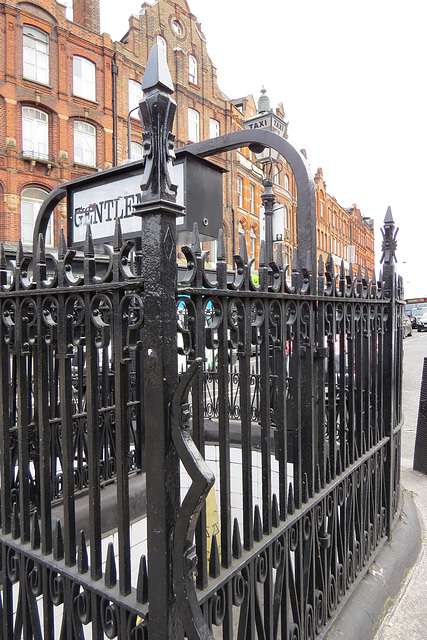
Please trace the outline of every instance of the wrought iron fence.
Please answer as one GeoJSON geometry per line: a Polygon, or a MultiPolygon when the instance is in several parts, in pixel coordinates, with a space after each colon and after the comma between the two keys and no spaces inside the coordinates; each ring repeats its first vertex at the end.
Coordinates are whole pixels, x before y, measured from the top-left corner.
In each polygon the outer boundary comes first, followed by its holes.
{"type": "MultiPolygon", "coordinates": [[[[398,511],[399,490],[401,354],[401,292],[393,278],[383,276],[378,280],[343,270],[336,276],[331,262],[324,266],[320,260],[316,276],[293,269],[291,286],[287,285],[286,270],[280,259],[269,268],[261,262],[259,287],[253,284],[243,243],[233,283],[227,283],[219,250],[218,280],[209,285],[206,274],[192,275],[189,283],[178,290],[188,314],[187,354],[217,363],[217,370],[204,375],[209,400],[203,408],[217,418],[218,451],[214,461],[215,487],[219,513],[219,533],[207,543],[203,525],[196,534],[198,604],[202,605],[207,627],[221,629],[219,637],[244,637],[249,628],[259,637],[313,638],[323,634],[357,580],[366,572],[390,532],[398,511]],[[257,389],[259,403],[255,412],[251,388],[257,389]],[[238,363],[231,363],[229,353],[234,346],[238,363]],[[253,422],[259,423],[260,436],[253,422]]],[[[200,454],[205,458],[206,422],[204,414],[194,406],[201,400],[192,387],[188,425],[200,454]]],[[[203,271],[202,252],[196,242],[189,260],[203,271]]],[[[194,371],[193,385],[202,384],[203,370],[194,371]]],[[[393,221],[388,218],[385,237],[393,237],[393,221]]],[[[196,624],[195,609],[188,611],[187,625],[196,624]]],[[[189,603],[192,580],[182,587],[189,603]]]]}
{"type": "MultiPolygon", "coordinates": [[[[311,247],[302,234],[292,267],[260,258],[259,283],[254,283],[244,243],[234,258],[234,273],[227,272],[223,238],[220,232],[215,278],[205,270],[206,258],[195,231],[193,244],[183,250],[188,266],[177,282],[175,217],[181,213],[172,176],[172,84],[155,48],[143,85],[145,96],[141,104],[146,155],[142,180],[143,199],[134,209],[143,221],[137,260],[131,259],[132,241],[123,241],[119,221],[107,265],[100,276],[89,229],[86,238],[81,276],[75,266],[78,259],[63,237],[48,274],[42,236],[32,263],[19,246],[14,267],[7,266],[3,252],[0,263],[0,351],[1,638],[77,639],[86,637],[143,640],[231,638],[287,638],[306,640],[323,636],[391,533],[399,511],[403,291],[394,269],[395,235],[391,212],[386,213],[382,273],[378,279],[343,269],[336,275],[331,261],[310,264],[311,247]]],[[[313,216],[312,184],[302,162],[282,139],[279,151],[294,163],[301,216],[313,216]]],[[[254,143],[275,146],[277,137],[263,132],[237,132],[236,136],[209,141],[212,150],[254,143]]],[[[192,145],[195,154],[207,151],[203,145],[192,145]]]]}

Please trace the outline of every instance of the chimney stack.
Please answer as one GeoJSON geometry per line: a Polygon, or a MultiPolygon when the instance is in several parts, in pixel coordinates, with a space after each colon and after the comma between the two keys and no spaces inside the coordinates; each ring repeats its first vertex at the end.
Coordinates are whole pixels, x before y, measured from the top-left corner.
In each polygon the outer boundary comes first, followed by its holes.
{"type": "Polygon", "coordinates": [[[100,7],[99,0],[73,0],[73,22],[86,28],[94,32],[99,33],[100,31],[100,7]]]}

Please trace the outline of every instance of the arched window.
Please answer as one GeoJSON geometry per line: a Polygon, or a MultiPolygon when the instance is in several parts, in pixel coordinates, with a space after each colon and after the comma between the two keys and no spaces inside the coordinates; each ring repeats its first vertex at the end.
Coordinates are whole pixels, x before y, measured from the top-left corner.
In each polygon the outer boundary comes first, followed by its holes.
{"type": "Polygon", "coordinates": [[[289,178],[287,174],[285,172],[284,177],[284,186],[287,191],[289,191],[289,178]]]}
{"type": "Polygon", "coordinates": [[[189,81],[194,84],[197,84],[198,72],[198,67],[196,58],[192,55],[189,55],[189,81]]]}
{"type": "Polygon", "coordinates": [[[162,36],[158,35],[157,34],[156,40],[157,44],[162,48],[165,53],[166,53],[167,49],[166,41],[165,40],[162,36]]]}
{"type": "MultiPolygon", "coordinates": [[[[33,187],[22,189],[21,196],[21,239],[24,244],[32,244],[34,228],[35,222],[41,205],[47,196],[47,192],[39,188],[33,187]]],[[[45,238],[45,246],[52,246],[53,242],[52,218],[51,218],[48,225],[45,238]]]]}
{"type": "Polygon", "coordinates": [[[172,27],[175,32],[178,36],[182,36],[183,34],[183,29],[181,25],[178,20],[174,20],[172,23],[172,27]]]}
{"type": "Polygon", "coordinates": [[[209,132],[210,138],[214,138],[219,136],[220,134],[220,124],[218,120],[211,118],[209,120],[209,132]]]}
{"type": "Polygon", "coordinates": [[[96,166],[96,130],[94,126],[84,121],[74,121],[74,162],[89,166],[96,166]]]}
{"type": "Polygon", "coordinates": [[[143,156],[143,148],[141,144],[135,142],[131,142],[131,159],[134,160],[141,159],[143,156]]]}
{"type": "Polygon", "coordinates": [[[88,59],[78,56],[73,56],[73,94],[91,101],[96,101],[96,95],[95,64],[88,59]]]}
{"type": "Polygon", "coordinates": [[[49,83],[49,39],[47,34],[29,25],[23,25],[23,76],[29,79],[34,80],[45,85],[49,83]]]}
{"type": "Polygon", "coordinates": [[[283,218],[284,228],[288,229],[289,228],[288,217],[288,210],[286,205],[284,205],[283,210],[283,218]]]}
{"type": "Polygon", "coordinates": [[[49,159],[48,128],[48,114],[36,108],[24,106],[22,109],[22,156],[47,160],[49,159]]]}

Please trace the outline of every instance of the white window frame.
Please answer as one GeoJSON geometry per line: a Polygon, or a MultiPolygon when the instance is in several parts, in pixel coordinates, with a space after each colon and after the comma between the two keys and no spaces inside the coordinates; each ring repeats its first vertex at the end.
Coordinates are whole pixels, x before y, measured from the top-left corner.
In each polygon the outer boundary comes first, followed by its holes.
{"type": "Polygon", "coordinates": [[[174,30],[176,34],[180,37],[183,35],[183,30],[182,26],[178,20],[174,20],[172,23],[173,30],[174,30]]]}
{"type": "Polygon", "coordinates": [[[254,203],[255,195],[255,191],[254,186],[255,185],[251,184],[249,186],[249,205],[250,205],[249,209],[251,214],[254,214],[255,208],[255,201],[254,203]]]}
{"type": "Polygon", "coordinates": [[[289,193],[289,178],[287,174],[285,172],[284,177],[284,187],[289,193]]]}
{"type": "Polygon", "coordinates": [[[254,259],[255,257],[255,246],[256,234],[254,229],[253,226],[251,226],[250,231],[250,255],[251,259],[254,259]]]}
{"type": "Polygon", "coordinates": [[[192,84],[197,85],[198,77],[198,64],[197,60],[194,56],[190,54],[189,57],[189,80],[192,84]]]}
{"type": "Polygon", "coordinates": [[[49,135],[48,114],[36,108],[27,106],[22,106],[22,153],[24,157],[28,157],[45,160],[49,160],[49,135]]]}
{"type": "Polygon", "coordinates": [[[95,63],[81,56],[73,56],[73,95],[95,102],[96,100],[96,67],[95,63]]]}
{"type": "MultiPolygon", "coordinates": [[[[41,205],[47,196],[47,192],[37,187],[27,187],[21,191],[21,239],[24,244],[32,244],[33,240],[33,233],[36,219],[41,205]]],[[[53,217],[52,215],[47,226],[45,238],[45,246],[53,246],[53,225],[52,221],[53,217]]]]}
{"type": "Polygon", "coordinates": [[[143,96],[142,88],[140,83],[132,79],[128,79],[128,107],[130,115],[133,119],[140,120],[139,113],[136,107],[139,107],[139,103],[143,96]]]}
{"type": "Polygon", "coordinates": [[[143,148],[141,144],[132,141],[131,144],[131,158],[133,162],[133,160],[142,159],[143,155],[143,148]]]}
{"type": "Polygon", "coordinates": [[[192,108],[188,108],[188,140],[191,142],[199,142],[200,138],[200,117],[199,112],[192,108]]]}
{"type": "Polygon", "coordinates": [[[80,164],[87,166],[96,166],[96,128],[91,124],[87,122],[79,120],[74,120],[74,162],[80,164]]]}
{"type": "Polygon", "coordinates": [[[243,208],[243,180],[239,175],[237,178],[237,188],[236,186],[237,192],[238,200],[237,204],[239,208],[243,208]]]}
{"type": "Polygon", "coordinates": [[[213,239],[210,243],[210,252],[209,261],[213,267],[215,266],[217,261],[218,247],[218,241],[213,239]]]}
{"type": "Polygon", "coordinates": [[[156,42],[159,46],[163,48],[164,52],[167,53],[167,46],[166,41],[161,35],[157,35],[156,38],[156,42]]]}
{"type": "Polygon", "coordinates": [[[211,118],[209,120],[209,136],[210,138],[214,138],[219,137],[220,133],[220,124],[218,120],[211,118]]]}
{"type": "Polygon", "coordinates": [[[48,34],[30,25],[23,25],[23,75],[24,77],[46,85],[49,83],[49,39],[48,34]]]}
{"type": "Polygon", "coordinates": [[[288,222],[288,209],[286,205],[284,205],[283,208],[283,216],[284,228],[289,229],[288,222]]]}

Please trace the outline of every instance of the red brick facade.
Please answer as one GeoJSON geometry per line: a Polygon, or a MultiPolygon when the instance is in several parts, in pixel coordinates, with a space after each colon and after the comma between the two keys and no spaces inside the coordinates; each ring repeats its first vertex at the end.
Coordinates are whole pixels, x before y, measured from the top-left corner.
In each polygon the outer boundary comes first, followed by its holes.
{"type": "MultiPolygon", "coordinates": [[[[128,31],[119,42],[112,42],[108,35],[99,33],[99,0],[74,0],[74,23],[66,18],[65,7],[54,0],[35,0],[28,2],[5,0],[0,7],[0,239],[14,246],[22,234],[21,223],[22,201],[30,188],[48,192],[62,182],[124,162],[128,157],[128,114],[135,103],[129,101],[129,92],[141,83],[149,52],[156,40],[165,45],[177,103],[175,130],[177,146],[196,141],[197,127],[199,140],[241,129],[243,121],[256,115],[256,106],[252,96],[232,101],[222,93],[217,83],[216,71],[207,53],[205,38],[186,1],[159,0],[153,5],[144,3],[139,15],[130,17],[128,31]],[[38,150],[28,146],[25,129],[40,138],[38,150]]],[[[244,235],[248,252],[258,262],[261,233],[259,214],[262,174],[254,165],[254,155],[246,149],[222,155],[216,159],[227,171],[224,175],[224,225],[228,263],[238,246],[239,236],[244,235]]],[[[356,254],[371,272],[373,265],[373,232],[356,208],[348,213],[326,193],[322,176],[318,173],[315,180],[318,197],[318,251],[325,254],[331,247],[337,258],[347,258],[348,244],[360,242],[356,254]],[[334,217],[343,221],[341,230],[333,225],[334,217]],[[323,217],[319,214],[323,201],[323,217]]],[[[296,187],[290,167],[285,163],[276,180],[277,200],[286,207],[282,246],[285,260],[290,262],[296,242],[296,187]]],[[[130,116],[133,160],[142,140],[142,127],[135,111],[130,116]]],[[[55,214],[54,235],[57,240],[61,226],[65,227],[65,205],[61,204],[55,214]]],[[[284,112],[281,104],[276,113],[284,120],[284,112]]]]}

